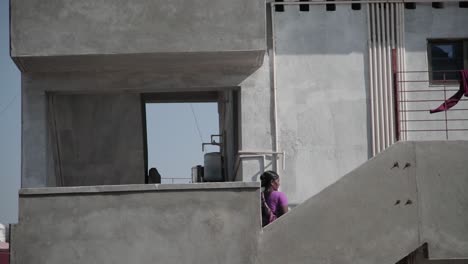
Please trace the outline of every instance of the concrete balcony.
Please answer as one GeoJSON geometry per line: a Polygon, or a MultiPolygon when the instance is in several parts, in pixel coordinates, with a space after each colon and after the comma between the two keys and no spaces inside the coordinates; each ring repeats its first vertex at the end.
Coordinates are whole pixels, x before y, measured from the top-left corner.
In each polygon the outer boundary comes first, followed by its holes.
{"type": "Polygon", "coordinates": [[[103,66],[95,63],[105,59],[105,70],[113,70],[113,64],[119,70],[123,68],[148,67],[154,65],[183,65],[200,63],[205,64],[223,64],[231,62],[234,58],[241,63],[236,66],[250,66],[260,61],[266,48],[265,35],[265,2],[261,0],[250,1],[210,0],[191,1],[185,0],[158,0],[154,1],[142,0],[129,1],[97,0],[72,1],[64,0],[53,1],[35,0],[27,1],[11,0],[11,55],[23,72],[47,71],[98,70],[103,66]]]}
{"type": "Polygon", "coordinates": [[[25,189],[20,190],[19,207],[19,224],[15,225],[12,231],[12,263],[22,264],[43,263],[113,263],[254,263],[257,249],[257,239],[261,231],[259,199],[260,195],[260,186],[256,183],[205,183],[201,184],[135,185],[72,187],[25,189]]]}

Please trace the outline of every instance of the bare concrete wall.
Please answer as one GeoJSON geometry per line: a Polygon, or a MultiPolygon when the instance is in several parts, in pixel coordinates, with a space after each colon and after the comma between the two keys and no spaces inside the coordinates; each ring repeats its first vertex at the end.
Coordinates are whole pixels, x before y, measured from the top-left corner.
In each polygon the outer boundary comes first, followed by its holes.
{"type": "Polygon", "coordinates": [[[127,1],[101,0],[72,1],[68,0],[35,0],[29,1],[11,0],[11,38],[12,56],[39,56],[134,53],[177,52],[263,50],[265,43],[265,2],[261,0],[248,1],[210,0],[193,1],[181,0],[165,0],[149,1],[145,0],[127,1]]]}
{"type": "Polygon", "coordinates": [[[416,173],[418,185],[418,197],[420,205],[420,216],[421,220],[420,224],[421,240],[428,243],[429,259],[468,259],[468,225],[465,219],[468,219],[468,197],[467,193],[468,183],[468,174],[466,168],[466,164],[468,164],[468,141],[446,141],[444,142],[433,142],[424,144],[420,143],[415,145],[416,167],[416,173]]]}
{"type": "Polygon", "coordinates": [[[228,90],[221,95],[221,101],[219,114],[220,116],[220,131],[223,135],[222,141],[223,145],[225,173],[225,181],[234,181],[235,175],[235,167],[238,149],[238,118],[239,112],[237,111],[239,103],[238,100],[239,96],[239,92],[235,90],[228,90]]]}
{"type": "MultiPolygon", "coordinates": [[[[253,151],[264,150],[271,151],[273,145],[272,130],[273,111],[272,106],[270,68],[269,69],[270,58],[265,55],[263,65],[240,83],[240,93],[241,107],[240,128],[241,132],[240,149],[246,151],[253,151]]],[[[262,157],[244,158],[242,159],[237,169],[236,180],[249,182],[254,181],[259,181],[259,177],[263,170],[272,169],[271,156],[268,156],[266,164],[262,164],[262,157]]]]}
{"type": "Polygon", "coordinates": [[[56,180],[57,186],[107,185],[144,183],[146,171],[144,167],[142,110],[140,94],[49,94],[49,130],[53,136],[52,146],[55,151],[56,180]]]}
{"type": "Polygon", "coordinates": [[[22,190],[20,194],[20,209],[19,224],[13,229],[12,264],[38,264],[89,263],[115,264],[140,263],[172,263],[176,264],[209,263],[244,264],[255,263],[257,240],[260,230],[259,185],[254,183],[218,183],[214,184],[168,185],[144,185],[84,187],[22,190]]]}
{"type": "Polygon", "coordinates": [[[285,6],[285,12],[275,12],[276,68],[277,82],[279,141],[280,149],[286,152],[286,168],[283,172],[281,189],[290,197],[291,203],[299,203],[320,191],[365,161],[369,158],[368,111],[368,101],[367,90],[368,74],[367,63],[368,59],[366,9],[356,11],[351,9],[350,5],[337,5],[334,12],[327,12],[324,5],[312,5],[309,12],[300,12],[298,6],[285,6]]]}

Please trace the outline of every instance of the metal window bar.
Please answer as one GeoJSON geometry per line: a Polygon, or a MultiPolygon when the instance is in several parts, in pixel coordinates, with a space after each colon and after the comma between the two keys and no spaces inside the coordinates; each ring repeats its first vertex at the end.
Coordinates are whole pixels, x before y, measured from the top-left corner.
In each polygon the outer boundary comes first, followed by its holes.
{"type": "Polygon", "coordinates": [[[452,72],[457,72],[459,71],[395,71],[394,78],[395,84],[401,85],[405,85],[406,89],[399,89],[394,91],[400,95],[396,97],[399,105],[404,103],[405,107],[400,107],[397,111],[402,116],[406,116],[406,118],[401,118],[398,122],[399,133],[420,133],[443,132],[445,139],[450,141],[451,137],[450,132],[461,132],[464,136],[468,137],[468,118],[463,118],[463,116],[468,116],[468,99],[460,99],[457,105],[446,111],[430,114],[430,109],[434,109],[445,102],[454,93],[458,91],[454,86],[458,87],[459,83],[446,79],[446,74],[452,72]],[[443,80],[435,82],[431,81],[426,77],[435,72],[443,73],[443,80]],[[418,78],[413,75],[425,75],[425,78],[418,78]],[[398,77],[403,74],[408,80],[398,77]],[[439,93],[443,96],[438,97],[435,93],[439,93]],[[455,116],[449,112],[457,113],[455,116]]]}
{"type": "Polygon", "coordinates": [[[172,178],[161,178],[161,184],[169,184],[168,182],[170,182],[170,184],[180,183],[182,184],[187,183],[192,183],[192,179],[191,178],[179,177],[176,177],[172,178]],[[177,182],[178,181],[180,182],[177,182]]]}

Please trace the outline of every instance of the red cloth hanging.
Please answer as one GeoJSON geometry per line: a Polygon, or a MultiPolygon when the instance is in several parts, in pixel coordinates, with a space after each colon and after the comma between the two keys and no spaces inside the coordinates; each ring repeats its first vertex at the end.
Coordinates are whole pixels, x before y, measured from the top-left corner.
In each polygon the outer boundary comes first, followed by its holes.
{"type": "Polygon", "coordinates": [[[448,110],[457,104],[463,95],[468,96],[468,70],[461,70],[460,73],[460,87],[458,91],[451,97],[445,101],[445,102],[435,109],[430,110],[430,114],[448,110]]]}

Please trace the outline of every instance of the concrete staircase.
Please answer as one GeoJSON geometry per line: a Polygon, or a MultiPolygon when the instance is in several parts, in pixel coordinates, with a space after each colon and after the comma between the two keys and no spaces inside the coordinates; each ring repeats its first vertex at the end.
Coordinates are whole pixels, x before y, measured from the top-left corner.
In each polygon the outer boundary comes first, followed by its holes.
{"type": "Polygon", "coordinates": [[[468,141],[444,141],[442,142],[402,142],[394,145],[345,176],[264,229],[260,239],[258,259],[260,263],[306,263],[323,264],[327,263],[394,264],[408,256],[422,245],[427,243],[429,262],[423,260],[407,263],[467,263],[468,255],[468,188],[468,141]]]}

